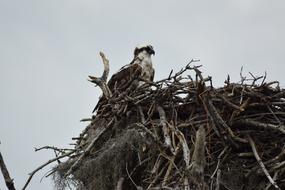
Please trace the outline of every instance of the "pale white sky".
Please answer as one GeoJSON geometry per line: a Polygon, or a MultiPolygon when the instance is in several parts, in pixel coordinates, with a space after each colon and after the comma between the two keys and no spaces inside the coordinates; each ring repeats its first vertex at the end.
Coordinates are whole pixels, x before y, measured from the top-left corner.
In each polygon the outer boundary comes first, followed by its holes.
{"type": "MultiPolygon", "coordinates": [[[[78,121],[82,118],[90,116],[101,92],[86,81],[88,74],[101,75],[102,65],[98,54],[100,50],[104,51],[110,60],[111,66],[111,74],[115,72],[122,66],[131,61],[134,47],[138,44],[144,42],[152,43],[156,51],[156,55],[153,60],[156,71],[155,80],[167,76],[171,69],[178,70],[186,64],[192,58],[200,59],[205,74],[213,76],[215,86],[222,86],[227,74],[231,75],[234,80],[239,80],[239,71],[242,65],[245,72],[250,71],[261,76],[267,70],[269,80],[279,80],[284,87],[285,33],[285,2],[280,0],[271,1],[265,0],[203,0],[199,1],[189,0],[146,0],[142,1],[132,0],[113,1],[109,0],[51,0],[47,1],[35,0],[0,0],[0,139],[1,143],[0,149],[17,187],[22,187],[30,172],[41,164],[54,156],[52,152],[46,151],[34,153],[34,147],[40,147],[46,145],[65,147],[71,142],[71,138],[78,135],[86,126],[78,121]]],[[[45,179],[40,183],[41,176],[51,168],[47,168],[34,177],[28,189],[35,190],[51,190],[53,186],[50,179],[45,179]]],[[[6,189],[1,175],[0,180],[0,189],[6,189]]]]}

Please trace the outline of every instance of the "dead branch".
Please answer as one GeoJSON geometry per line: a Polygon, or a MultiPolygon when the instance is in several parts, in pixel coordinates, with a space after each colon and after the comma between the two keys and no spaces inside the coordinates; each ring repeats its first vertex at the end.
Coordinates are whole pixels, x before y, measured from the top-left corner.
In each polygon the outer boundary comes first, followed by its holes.
{"type": "Polygon", "coordinates": [[[132,125],[135,127],[137,127],[141,129],[147,133],[154,141],[155,143],[156,141],[157,145],[163,149],[165,148],[169,148],[159,140],[157,136],[154,136],[156,135],[152,133],[154,132],[152,132],[146,127],[142,124],[140,123],[136,123],[132,125]]]}
{"type": "Polygon", "coordinates": [[[115,118],[113,118],[106,127],[101,130],[98,134],[87,147],[84,151],[74,163],[70,168],[65,174],[65,178],[69,176],[70,174],[74,172],[84,157],[89,154],[89,153],[94,145],[101,136],[112,124],[114,122],[115,118]]]}
{"type": "Polygon", "coordinates": [[[6,182],[6,188],[7,186],[8,190],[15,190],[13,179],[12,180],[9,174],[8,170],[6,166],[3,158],[1,152],[0,153],[0,167],[2,174],[4,178],[5,184],[6,182]]]}
{"type": "Polygon", "coordinates": [[[123,190],[123,183],[125,179],[122,177],[118,180],[116,188],[116,190],[123,190]]]}
{"type": "Polygon", "coordinates": [[[193,155],[191,161],[191,165],[190,172],[191,176],[195,177],[198,181],[203,182],[204,182],[204,170],[206,162],[205,153],[206,134],[205,130],[206,129],[202,126],[201,125],[196,133],[195,145],[193,155]]]}
{"type": "Polygon", "coordinates": [[[185,162],[186,168],[189,168],[190,164],[190,150],[188,146],[187,142],[183,133],[178,129],[176,129],[175,132],[175,134],[179,140],[179,141],[182,146],[183,153],[183,157],[185,162]]]}
{"type": "Polygon", "coordinates": [[[162,128],[164,135],[164,142],[166,146],[166,147],[170,148],[171,152],[175,153],[174,152],[174,149],[171,143],[172,142],[170,136],[170,129],[168,124],[167,126],[166,115],[164,110],[161,106],[157,106],[157,109],[159,113],[161,122],[162,128]]]}
{"type": "Polygon", "coordinates": [[[219,169],[221,160],[221,158],[225,153],[228,149],[228,147],[225,147],[223,151],[221,152],[217,158],[218,158],[217,164],[216,168],[210,178],[213,179],[214,177],[214,176],[219,169]]]}
{"type": "Polygon", "coordinates": [[[37,168],[29,174],[29,177],[26,182],[23,188],[21,189],[24,190],[25,190],[30,182],[32,178],[38,171],[42,169],[46,166],[52,163],[61,159],[62,158],[68,157],[69,156],[73,154],[76,150],[71,151],[69,152],[59,156],[53,159],[51,159],[37,168]]]}
{"type": "Polygon", "coordinates": [[[220,188],[220,183],[221,175],[221,171],[219,168],[217,172],[216,185],[215,190],[219,190],[220,188]]]}
{"type": "Polygon", "coordinates": [[[211,100],[206,101],[206,103],[208,110],[213,121],[217,127],[218,133],[220,134],[222,129],[221,128],[222,126],[227,135],[225,138],[225,140],[229,141],[231,143],[236,147],[238,147],[238,146],[233,140],[233,139],[235,136],[228,125],[226,123],[220,115],[217,110],[213,104],[211,100]]]}
{"type": "Polygon", "coordinates": [[[66,151],[73,151],[74,149],[60,148],[53,146],[42,146],[44,147],[36,148],[35,147],[35,152],[45,149],[49,149],[62,153],[66,153],[66,151]]]}
{"type": "Polygon", "coordinates": [[[258,153],[254,142],[250,136],[248,136],[248,139],[250,144],[255,157],[257,161],[265,175],[268,179],[271,184],[277,189],[281,190],[276,183],[272,178],[269,173],[261,159],[258,153]]]}
{"type": "Polygon", "coordinates": [[[236,123],[234,124],[245,125],[259,128],[268,129],[272,129],[273,131],[277,131],[283,133],[281,134],[285,134],[285,126],[283,125],[276,125],[268,123],[264,123],[252,120],[253,119],[242,119],[244,120],[239,120],[233,123],[236,123]]]}
{"type": "Polygon", "coordinates": [[[106,57],[103,52],[100,52],[100,55],[102,59],[104,66],[104,70],[102,76],[100,78],[92,76],[89,76],[89,81],[93,83],[94,83],[100,87],[103,93],[105,98],[109,100],[112,95],[112,94],[108,86],[106,81],[108,77],[109,71],[109,61],[106,57]]]}
{"type": "Polygon", "coordinates": [[[171,171],[172,171],[175,159],[180,149],[180,145],[179,143],[175,149],[174,154],[169,162],[169,164],[165,175],[162,183],[162,186],[166,186],[168,180],[170,175],[171,175],[171,171]]]}

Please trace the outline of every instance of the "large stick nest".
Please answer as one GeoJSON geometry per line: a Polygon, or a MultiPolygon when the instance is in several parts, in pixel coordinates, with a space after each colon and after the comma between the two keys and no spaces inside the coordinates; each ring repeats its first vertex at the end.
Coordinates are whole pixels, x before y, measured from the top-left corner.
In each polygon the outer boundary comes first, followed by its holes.
{"type": "MultiPolygon", "coordinates": [[[[284,148],[285,136],[285,90],[279,88],[278,82],[265,82],[265,76],[246,78],[241,75],[241,81],[233,84],[228,77],[223,88],[213,88],[210,77],[204,78],[199,70],[200,66],[192,66],[194,60],[184,68],[175,74],[171,72],[167,78],[154,82],[147,82],[136,90],[110,94],[107,101],[101,107],[99,112],[90,119],[90,123],[78,138],[75,138],[76,142],[74,149],[62,151],[59,155],[70,153],[67,160],[54,168],[54,177],[59,189],[63,188],[72,183],[79,189],[212,189],[228,189],[235,190],[246,189],[285,189],[285,152],[284,148]]],[[[93,77],[101,87],[106,81],[99,78],[93,77]]]]}

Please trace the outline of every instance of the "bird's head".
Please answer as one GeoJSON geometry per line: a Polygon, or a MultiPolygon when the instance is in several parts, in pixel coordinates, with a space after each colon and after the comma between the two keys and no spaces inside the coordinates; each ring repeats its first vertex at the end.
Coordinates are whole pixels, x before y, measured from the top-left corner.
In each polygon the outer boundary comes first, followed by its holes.
{"type": "Polygon", "coordinates": [[[154,56],[155,52],[152,46],[153,45],[146,44],[141,44],[143,45],[139,45],[135,48],[134,53],[135,58],[140,52],[145,51],[151,55],[153,54],[154,56]]]}

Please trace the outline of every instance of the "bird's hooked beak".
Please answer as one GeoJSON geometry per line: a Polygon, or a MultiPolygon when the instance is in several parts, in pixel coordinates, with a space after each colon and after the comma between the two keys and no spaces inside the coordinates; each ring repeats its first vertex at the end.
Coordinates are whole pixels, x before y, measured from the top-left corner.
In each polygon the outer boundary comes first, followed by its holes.
{"type": "Polygon", "coordinates": [[[155,52],[152,48],[150,52],[149,52],[152,56],[152,54],[155,55],[155,52]]]}
{"type": "Polygon", "coordinates": [[[151,56],[152,54],[155,55],[155,52],[152,46],[149,45],[148,48],[148,52],[151,56]]]}

